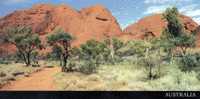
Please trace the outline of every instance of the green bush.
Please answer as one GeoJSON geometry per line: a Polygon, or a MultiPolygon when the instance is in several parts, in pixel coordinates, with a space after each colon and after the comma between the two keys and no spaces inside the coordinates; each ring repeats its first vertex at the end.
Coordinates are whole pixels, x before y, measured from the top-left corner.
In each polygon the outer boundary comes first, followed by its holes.
{"type": "Polygon", "coordinates": [[[161,67],[161,60],[158,55],[154,54],[150,54],[152,55],[148,55],[147,57],[143,57],[141,60],[140,64],[142,64],[145,68],[147,74],[147,78],[150,80],[155,79],[159,77],[160,77],[160,71],[161,73],[160,67],[161,69],[160,65],[161,67]]]}
{"type": "Polygon", "coordinates": [[[84,44],[82,44],[80,49],[81,53],[81,58],[84,59],[95,59],[101,54],[102,55],[106,55],[106,54],[108,50],[105,44],[94,40],[90,40],[88,41],[84,44]]]}
{"type": "Polygon", "coordinates": [[[200,67],[200,54],[199,53],[195,53],[193,54],[189,53],[180,58],[180,66],[181,70],[186,71],[190,71],[195,70],[199,65],[200,67]]]}
{"type": "Polygon", "coordinates": [[[11,62],[1,59],[0,60],[0,64],[9,64],[11,62]]]}
{"type": "Polygon", "coordinates": [[[167,75],[159,79],[152,81],[151,84],[153,90],[168,91],[196,91],[200,90],[199,81],[197,78],[197,73],[195,72],[182,72],[177,68],[173,68],[175,69],[171,69],[171,71],[169,71],[167,75]]]}
{"type": "Polygon", "coordinates": [[[200,72],[197,72],[197,78],[200,82],[200,72]]]}
{"type": "Polygon", "coordinates": [[[97,66],[97,65],[94,60],[89,60],[91,61],[84,61],[82,65],[80,67],[80,72],[84,73],[85,74],[91,74],[96,72],[97,66]]]}
{"type": "Polygon", "coordinates": [[[67,69],[64,71],[68,72],[79,71],[77,70],[81,67],[78,67],[79,65],[78,61],[76,59],[70,58],[68,61],[67,65],[65,69],[67,69]]]}
{"type": "Polygon", "coordinates": [[[62,61],[61,58],[62,51],[61,47],[55,45],[55,46],[52,47],[52,52],[47,54],[46,58],[49,60],[53,61],[57,60],[55,61],[62,61]]]}
{"type": "Polygon", "coordinates": [[[145,47],[146,49],[147,47],[149,44],[150,43],[146,44],[145,45],[145,41],[141,40],[132,40],[134,41],[130,41],[125,44],[124,47],[123,47],[120,49],[119,50],[120,56],[124,57],[129,56],[136,55],[137,54],[139,56],[144,56],[145,51],[145,47]]]}

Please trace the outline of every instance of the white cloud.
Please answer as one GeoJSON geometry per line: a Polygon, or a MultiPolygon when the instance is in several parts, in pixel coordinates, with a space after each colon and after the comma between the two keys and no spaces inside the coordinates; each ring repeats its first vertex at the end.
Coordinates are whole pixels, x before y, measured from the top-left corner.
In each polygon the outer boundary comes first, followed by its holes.
{"type": "Polygon", "coordinates": [[[145,0],[144,3],[147,4],[163,4],[171,2],[171,3],[174,2],[172,3],[184,2],[188,2],[193,0],[145,0]]]}
{"type": "Polygon", "coordinates": [[[199,9],[197,4],[191,4],[193,5],[189,5],[181,8],[180,9],[179,11],[184,14],[188,16],[193,17],[200,16],[200,7],[199,9]]]}
{"type": "Polygon", "coordinates": [[[200,9],[198,5],[199,4],[194,4],[186,6],[185,6],[179,9],[180,13],[181,13],[188,16],[193,18],[193,20],[197,22],[199,25],[200,23],[200,9]]]}
{"type": "Polygon", "coordinates": [[[191,17],[200,16],[200,9],[195,9],[197,10],[189,11],[185,12],[185,15],[187,15],[191,17]]]}
{"type": "Polygon", "coordinates": [[[193,20],[199,24],[200,24],[200,17],[197,17],[193,18],[193,20]]]}
{"type": "Polygon", "coordinates": [[[186,11],[195,9],[198,5],[196,4],[190,4],[192,5],[185,6],[179,9],[180,12],[186,12],[186,11]]]}
{"type": "MultiPolygon", "coordinates": [[[[182,13],[182,14],[190,17],[199,24],[200,24],[200,8],[198,4],[190,4],[190,5],[179,7],[181,8],[178,8],[180,13],[182,13]]],[[[151,14],[160,13],[164,12],[166,8],[170,7],[171,6],[163,5],[157,6],[155,5],[153,6],[148,7],[144,13],[142,14],[146,15],[151,14]]]]}
{"type": "Polygon", "coordinates": [[[146,11],[145,10],[144,14],[148,14],[161,13],[165,11],[165,9],[169,7],[170,6],[164,5],[160,6],[152,6],[148,7],[146,11]]]}

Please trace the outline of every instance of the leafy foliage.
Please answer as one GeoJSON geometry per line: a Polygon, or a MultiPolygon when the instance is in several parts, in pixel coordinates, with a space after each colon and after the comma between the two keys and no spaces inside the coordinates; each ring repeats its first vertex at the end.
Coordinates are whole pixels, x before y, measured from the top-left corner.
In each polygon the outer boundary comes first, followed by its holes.
{"type": "Polygon", "coordinates": [[[163,15],[164,19],[166,19],[168,23],[167,27],[166,32],[168,32],[170,37],[177,37],[181,35],[182,35],[183,31],[183,27],[181,23],[178,18],[179,14],[178,9],[175,7],[171,7],[173,8],[167,8],[164,14],[163,15]]]}
{"type": "Polygon", "coordinates": [[[109,54],[107,54],[107,57],[105,57],[107,61],[107,63],[115,64],[116,63],[121,61],[119,49],[121,49],[124,45],[124,43],[118,39],[116,38],[106,38],[103,43],[105,43],[105,46],[106,44],[108,51],[109,49],[109,54]]]}
{"type": "Polygon", "coordinates": [[[152,50],[151,52],[147,52],[148,55],[147,56],[142,58],[142,60],[140,64],[142,64],[145,68],[147,72],[148,78],[149,79],[151,80],[154,79],[158,78],[160,75],[160,67],[162,59],[161,58],[159,55],[159,51],[157,54],[154,50],[152,55],[152,50]]]}
{"type": "Polygon", "coordinates": [[[66,71],[64,70],[68,71],[66,67],[67,63],[67,61],[70,55],[71,41],[73,39],[71,35],[67,33],[65,33],[62,29],[59,29],[54,31],[56,33],[54,34],[53,34],[47,37],[48,41],[48,42],[52,47],[53,45],[53,51],[55,56],[60,59],[60,64],[62,67],[62,71],[66,71]]]}
{"type": "Polygon", "coordinates": [[[200,62],[200,54],[198,53],[193,53],[195,54],[189,53],[185,55],[186,56],[181,57],[180,62],[181,66],[179,67],[184,71],[190,71],[195,70],[198,66],[199,68],[200,62]]]}
{"type": "Polygon", "coordinates": [[[23,59],[27,66],[31,64],[31,58],[30,60],[32,53],[33,55],[33,52],[39,48],[41,48],[41,42],[38,35],[35,33],[33,33],[31,28],[27,27],[15,27],[13,28],[8,28],[7,31],[7,37],[6,37],[8,42],[10,42],[10,43],[15,45],[18,50],[19,55],[20,53],[20,58],[23,59]]]}
{"type": "Polygon", "coordinates": [[[186,33],[186,32],[183,27],[181,22],[180,21],[178,17],[179,17],[179,13],[177,9],[178,8],[172,7],[174,8],[168,8],[163,15],[166,20],[167,20],[168,24],[166,30],[165,29],[166,34],[165,34],[168,40],[172,43],[174,43],[175,47],[176,46],[182,47],[180,46],[189,47],[193,47],[195,43],[194,44],[195,39],[195,35],[193,32],[192,34],[186,33]]]}
{"type": "Polygon", "coordinates": [[[104,43],[93,40],[90,40],[88,41],[84,44],[81,45],[80,50],[81,53],[79,54],[81,54],[80,57],[85,60],[89,60],[94,59],[96,62],[97,64],[101,58],[108,57],[109,53],[109,49],[107,47],[104,43]]]}

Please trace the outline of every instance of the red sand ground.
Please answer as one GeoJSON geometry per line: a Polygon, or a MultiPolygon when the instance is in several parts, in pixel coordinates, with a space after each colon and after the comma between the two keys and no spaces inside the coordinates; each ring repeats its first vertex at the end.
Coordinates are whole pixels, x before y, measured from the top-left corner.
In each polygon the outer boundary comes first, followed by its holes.
{"type": "Polygon", "coordinates": [[[6,85],[1,89],[0,90],[19,90],[26,91],[24,90],[28,91],[31,90],[31,91],[35,90],[46,91],[56,90],[55,85],[53,82],[53,76],[60,71],[60,68],[59,67],[55,67],[53,68],[46,68],[39,72],[33,74],[28,77],[23,78],[16,81],[11,82],[11,83],[6,85]]]}

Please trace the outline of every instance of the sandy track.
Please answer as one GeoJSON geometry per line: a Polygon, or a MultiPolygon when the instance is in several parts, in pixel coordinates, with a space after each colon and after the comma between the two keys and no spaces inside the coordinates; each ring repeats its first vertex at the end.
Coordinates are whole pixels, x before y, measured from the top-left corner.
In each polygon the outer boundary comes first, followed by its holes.
{"type": "Polygon", "coordinates": [[[53,82],[53,77],[56,73],[60,72],[60,68],[59,67],[55,67],[53,68],[46,68],[41,71],[40,71],[36,73],[31,74],[30,77],[25,77],[16,81],[11,82],[11,83],[6,85],[1,89],[0,90],[18,90],[27,91],[31,90],[32,91],[36,90],[41,91],[47,91],[56,90],[55,85],[53,82]]]}

